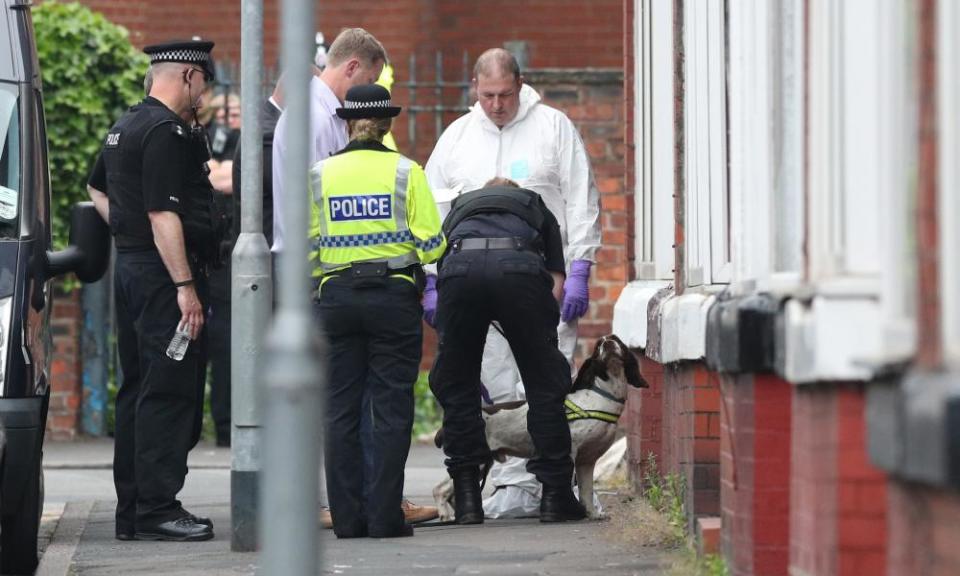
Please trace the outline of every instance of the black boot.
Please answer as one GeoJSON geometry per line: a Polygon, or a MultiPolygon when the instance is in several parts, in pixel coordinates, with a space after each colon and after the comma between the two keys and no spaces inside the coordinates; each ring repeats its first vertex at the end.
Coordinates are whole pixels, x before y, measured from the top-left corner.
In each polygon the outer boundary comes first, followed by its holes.
{"type": "Polygon", "coordinates": [[[479,524],[483,523],[484,518],[479,477],[479,470],[475,467],[468,467],[450,471],[454,483],[455,501],[455,523],[460,524],[479,524]]]}
{"type": "Polygon", "coordinates": [[[570,486],[552,486],[544,485],[540,505],[540,522],[560,522],[568,520],[580,520],[586,517],[586,512],[583,506],[575,497],[570,486]]]}

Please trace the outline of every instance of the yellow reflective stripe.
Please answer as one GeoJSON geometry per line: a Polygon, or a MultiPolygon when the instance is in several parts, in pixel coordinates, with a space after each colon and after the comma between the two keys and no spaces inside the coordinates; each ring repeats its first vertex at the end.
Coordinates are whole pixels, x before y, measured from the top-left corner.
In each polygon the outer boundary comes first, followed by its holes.
{"type": "Polygon", "coordinates": [[[319,234],[322,237],[327,235],[327,225],[323,203],[322,182],[323,160],[314,164],[310,171],[310,181],[312,188],[313,201],[318,211],[319,217],[319,234]]]}
{"type": "Polygon", "coordinates": [[[584,410],[569,399],[565,399],[564,405],[567,410],[566,417],[567,421],[572,421],[584,419],[595,419],[611,423],[615,423],[619,420],[619,415],[602,411],[584,410]]]}
{"type": "Polygon", "coordinates": [[[397,165],[394,188],[394,219],[397,231],[405,231],[409,229],[407,219],[407,197],[409,176],[412,164],[412,160],[400,154],[397,165]]]}

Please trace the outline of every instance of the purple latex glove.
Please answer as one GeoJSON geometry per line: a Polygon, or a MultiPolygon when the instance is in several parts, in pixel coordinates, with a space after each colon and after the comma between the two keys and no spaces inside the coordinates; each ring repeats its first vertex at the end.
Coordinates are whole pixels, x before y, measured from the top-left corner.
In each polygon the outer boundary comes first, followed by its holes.
{"type": "Polygon", "coordinates": [[[588,283],[592,262],[584,260],[575,260],[571,263],[570,270],[564,283],[564,295],[561,310],[561,318],[564,323],[581,317],[587,312],[589,304],[589,296],[588,283]]]}
{"type": "Polygon", "coordinates": [[[438,299],[438,295],[436,287],[437,280],[437,276],[433,275],[426,275],[426,283],[422,298],[422,304],[424,312],[424,320],[432,327],[436,328],[435,319],[438,299]]]}

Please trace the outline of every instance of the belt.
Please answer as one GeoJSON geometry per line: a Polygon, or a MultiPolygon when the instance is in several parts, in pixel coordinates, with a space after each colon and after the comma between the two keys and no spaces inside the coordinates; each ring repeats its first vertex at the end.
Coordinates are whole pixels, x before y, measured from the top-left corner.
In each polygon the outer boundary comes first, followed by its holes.
{"type": "Polygon", "coordinates": [[[467,238],[455,240],[451,247],[453,252],[457,252],[465,250],[502,250],[506,249],[521,250],[533,250],[528,241],[518,237],[502,238],[467,238]]]}
{"type": "MultiPolygon", "coordinates": [[[[412,277],[422,272],[422,264],[416,264],[397,269],[388,269],[386,273],[387,276],[407,276],[412,277]]],[[[347,276],[353,276],[355,272],[353,265],[346,266],[348,267],[324,273],[320,278],[347,276]]]]}

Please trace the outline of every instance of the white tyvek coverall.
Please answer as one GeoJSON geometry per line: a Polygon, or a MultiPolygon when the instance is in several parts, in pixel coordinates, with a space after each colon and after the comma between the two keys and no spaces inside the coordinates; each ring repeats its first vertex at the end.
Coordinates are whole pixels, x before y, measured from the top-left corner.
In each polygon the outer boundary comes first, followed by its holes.
{"type": "MultiPolygon", "coordinates": [[[[520,93],[520,106],[516,117],[500,130],[486,115],[479,103],[445,130],[426,165],[426,174],[432,190],[461,188],[464,193],[480,188],[493,177],[506,177],[539,194],[559,223],[567,268],[573,260],[593,261],[601,243],[599,193],[595,184],[584,144],[573,123],[560,111],[544,104],[535,90],[524,83],[520,93]]],[[[494,403],[525,398],[522,382],[508,343],[492,326],[484,350],[481,378],[494,403]]],[[[539,501],[540,483],[525,470],[525,460],[510,458],[507,463],[493,467],[490,479],[497,486],[518,486],[526,490],[525,494],[515,494],[518,498],[497,498],[498,502],[484,502],[487,516],[516,515],[536,512],[539,501]]],[[[559,347],[572,366],[577,337],[577,320],[558,324],[559,347]]],[[[442,217],[449,211],[449,204],[439,203],[442,217]]]]}

